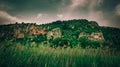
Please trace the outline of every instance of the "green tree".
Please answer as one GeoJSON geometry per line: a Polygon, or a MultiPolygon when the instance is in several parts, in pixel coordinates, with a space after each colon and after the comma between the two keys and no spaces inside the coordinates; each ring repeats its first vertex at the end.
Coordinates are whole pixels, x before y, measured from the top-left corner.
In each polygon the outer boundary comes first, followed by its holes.
{"type": "Polygon", "coordinates": [[[81,47],[85,48],[87,45],[88,41],[87,36],[83,36],[81,37],[80,37],[78,41],[80,42],[81,47]]]}
{"type": "Polygon", "coordinates": [[[88,40],[88,42],[87,42],[89,46],[93,48],[97,48],[100,47],[100,41],[96,40],[88,40]]]}
{"type": "Polygon", "coordinates": [[[52,44],[51,46],[58,47],[58,46],[62,47],[67,46],[65,47],[70,46],[70,40],[67,38],[58,38],[60,37],[53,39],[52,44]]]}

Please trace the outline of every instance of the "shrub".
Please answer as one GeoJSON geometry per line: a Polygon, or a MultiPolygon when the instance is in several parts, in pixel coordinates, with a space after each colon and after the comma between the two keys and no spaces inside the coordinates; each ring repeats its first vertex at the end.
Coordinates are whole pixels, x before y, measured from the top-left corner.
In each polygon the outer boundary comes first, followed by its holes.
{"type": "Polygon", "coordinates": [[[100,47],[100,43],[101,44],[99,40],[88,40],[87,36],[84,36],[80,37],[78,41],[80,42],[81,47],[86,48],[88,46],[93,47],[91,48],[96,48],[100,47]]]}
{"type": "Polygon", "coordinates": [[[78,41],[80,42],[81,47],[85,48],[87,45],[88,41],[87,36],[83,36],[81,37],[80,37],[78,41]]]}
{"type": "Polygon", "coordinates": [[[101,47],[100,46],[100,41],[96,40],[88,40],[88,45],[90,45],[90,47],[95,48],[101,47]]]}
{"type": "Polygon", "coordinates": [[[60,37],[53,39],[51,47],[52,46],[58,47],[58,46],[62,47],[67,46],[65,47],[70,46],[70,40],[67,38],[58,38],[60,37]]]}

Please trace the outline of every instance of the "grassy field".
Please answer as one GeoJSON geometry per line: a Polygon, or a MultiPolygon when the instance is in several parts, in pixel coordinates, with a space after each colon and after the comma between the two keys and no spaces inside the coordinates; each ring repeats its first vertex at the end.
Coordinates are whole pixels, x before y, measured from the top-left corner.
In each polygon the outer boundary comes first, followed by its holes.
{"type": "Polygon", "coordinates": [[[74,48],[68,48],[62,49],[64,48],[59,48],[59,47],[55,49],[53,48],[49,48],[51,47],[40,45],[42,46],[36,47],[30,47],[24,46],[18,43],[16,44],[12,44],[12,42],[1,42],[0,47],[0,67],[120,67],[120,54],[118,51],[117,53],[113,51],[100,49],[101,48],[97,49],[93,49],[89,48],[90,49],[74,48]]]}

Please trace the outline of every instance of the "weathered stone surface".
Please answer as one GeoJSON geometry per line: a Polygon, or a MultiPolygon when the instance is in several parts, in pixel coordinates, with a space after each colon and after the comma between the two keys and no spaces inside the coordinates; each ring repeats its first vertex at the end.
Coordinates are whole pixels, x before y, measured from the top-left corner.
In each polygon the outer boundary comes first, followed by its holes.
{"type": "Polygon", "coordinates": [[[47,33],[47,38],[48,40],[54,38],[61,37],[62,34],[60,28],[56,28],[54,29],[53,29],[47,33]]]}
{"type": "Polygon", "coordinates": [[[95,32],[91,34],[88,36],[89,41],[90,40],[104,40],[104,38],[102,32],[95,32]]]}
{"type": "Polygon", "coordinates": [[[87,33],[83,32],[79,34],[79,38],[83,36],[87,36],[88,38],[89,34],[87,33]]]}
{"type": "Polygon", "coordinates": [[[12,35],[16,38],[24,38],[24,34],[22,33],[21,32],[21,28],[17,28],[19,29],[14,29],[14,35],[12,35]]]}
{"type": "Polygon", "coordinates": [[[30,34],[44,34],[45,32],[45,28],[37,28],[37,27],[33,25],[29,27],[28,32],[30,34]]]}
{"type": "Polygon", "coordinates": [[[36,27],[33,25],[29,27],[28,32],[30,34],[37,34],[38,29],[36,28],[38,27],[36,27]]]}
{"type": "Polygon", "coordinates": [[[104,39],[102,32],[94,32],[90,34],[83,32],[81,34],[80,32],[79,38],[83,36],[87,36],[88,38],[88,40],[98,40],[103,41],[104,39]]]}

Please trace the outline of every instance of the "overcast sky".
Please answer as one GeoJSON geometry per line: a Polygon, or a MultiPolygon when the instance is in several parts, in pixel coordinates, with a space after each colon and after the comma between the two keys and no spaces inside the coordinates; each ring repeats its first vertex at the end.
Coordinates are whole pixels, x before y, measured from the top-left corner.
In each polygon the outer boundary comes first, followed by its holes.
{"type": "Polygon", "coordinates": [[[79,19],[88,19],[90,21],[97,21],[99,25],[104,26],[119,27],[120,29],[120,0],[0,0],[0,24],[6,24],[18,22],[21,23],[19,22],[35,23],[35,22],[39,24],[53,22],[51,21],[62,20],[79,19]]]}

